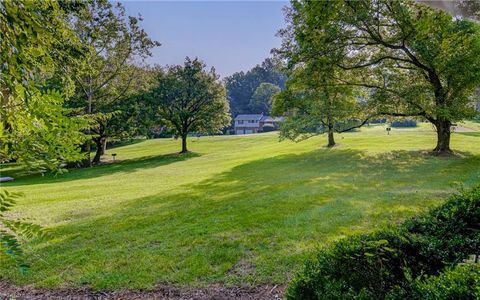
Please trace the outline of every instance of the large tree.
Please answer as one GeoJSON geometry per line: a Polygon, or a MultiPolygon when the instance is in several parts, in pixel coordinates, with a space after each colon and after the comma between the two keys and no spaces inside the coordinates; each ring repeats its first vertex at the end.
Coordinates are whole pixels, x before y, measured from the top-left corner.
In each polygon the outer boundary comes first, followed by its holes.
{"type": "Polygon", "coordinates": [[[440,154],[450,153],[450,128],[454,122],[470,117],[475,113],[469,96],[480,83],[480,36],[479,25],[471,21],[451,16],[442,11],[412,1],[368,0],[354,1],[293,1],[289,16],[291,21],[288,31],[292,38],[283,46],[289,48],[298,58],[298,62],[311,57],[327,57],[340,50],[344,53],[343,59],[331,62],[344,71],[336,79],[347,86],[361,86],[371,89],[371,104],[375,106],[378,114],[397,116],[415,116],[425,118],[435,126],[437,133],[437,144],[433,152],[440,154]]]}
{"type": "Polygon", "coordinates": [[[115,116],[119,116],[117,109],[120,103],[135,93],[139,85],[137,80],[142,74],[142,69],[134,65],[151,55],[151,48],[161,45],[158,42],[151,40],[139,24],[142,19],[126,15],[124,7],[119,3],[115,5],[105,0],[94,0],[85,5],[77,14],[73,15],[72,22],[75,30],[81,41],[89,50],[80,64],[72,70],[77,88],[75,97],[69,103],[70,107],[81,108],[84,114],[90,117],[92,124],[91,128],[88,132],[96,146],[96,153],[92,162],[89,157],[91,141],[86,142],[84,149],[88,157],[85,164],[98,163],[103,153],[109,132],[109,125],[115,122],[108,122],[115,116]]]}
{"type": "Polygon", "coordinates": [[[175,130],[177,136],[181,138],[182,142],[182,146],[181,153],[187,153],[187,138],[188,134],[193,132],[206,133],[215,133],[219,132],[230,123],[229,109],[224,86],[219,81],[219,77],[213,68],[209,71],[206,70],[206,65],[198,59],[190,59],[187,57],[184,65],[172,66],[163,72],[159,73],[157,86],[152,91],[152,102],[158,109],[157,113],[161,119],[165,121],[168,126],[175,130]]]}

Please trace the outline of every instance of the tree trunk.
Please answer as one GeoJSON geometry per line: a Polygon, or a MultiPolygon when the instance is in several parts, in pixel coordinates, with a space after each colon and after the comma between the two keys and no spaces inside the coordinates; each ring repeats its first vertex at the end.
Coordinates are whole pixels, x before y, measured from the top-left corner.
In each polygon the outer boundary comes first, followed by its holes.
{"type": "Polygon", "coordinates": [[[96,145],[96,152],[92,162],[93,164],[97,164],[100,163],[101,157],[104,153],[104,144],[106,140],[106,138],[104,137],[97,137],[99,138],[95,138],[94,141],[96,145]]]}
{"type": "Polygon", "coordinates": [[[334,147],[336,144],[334,138],[334,132],[329,130],[328,135],[328,143],[327,147],[334,147]]]}
{"type": "Polygon", "coordinates": [[[437,133],[437,145],[433,151],[438,155],[448,155],[452,153],[451,149],[450,148],[450,144],[451,130],[450,132],[451,122],[448,120],[444,119],[440,119],[436,121],[435,120],[434,126],[435,125],[437,133]]]}
{"type": "Polygon", "coordinates": [[[105,136],[102,140],[101,155],[105,155],[107,143],[107,139],[105,136]]]}
{"type": "Polygon", "coordinates": [[[182,137],[182,149],[180,153],[186,153],[188,152],[187,147],[187,136],[185,135],[183,136],[182,137]]]}
{"type": "Polygon", "coordinates": [[[90,167],[92,166],[90,153],[91,151],[91,140],[88,140],[82,145],[81,150],[81,151],[86,153],[86,155],[84,159],[82,160],[81,165],[84,167],[90,167]]]}
{"type": "Polygon", "coordinates": [[[334,127],[333,122],[331,117],[329,117],[327,121],[328,131],[328,142],[327,147],[329,147],[330,148],[335,146],[334,133],[334,127]]]}

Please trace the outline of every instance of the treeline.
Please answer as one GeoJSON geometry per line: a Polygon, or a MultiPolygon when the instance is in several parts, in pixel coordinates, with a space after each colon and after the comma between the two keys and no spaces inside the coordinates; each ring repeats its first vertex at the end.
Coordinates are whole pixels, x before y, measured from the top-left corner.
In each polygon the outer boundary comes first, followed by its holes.
{"type": "Polygon", "coordinates": [[[269,114],[271,111],[273,95],[279,92],[285,88],[285,83],[287,79],[287,75],[285,70],[285,66],[282,60],[270,58],[268,58],[247,72],[238,72],[224,79],[227,91],[227,95],[230,106],[230,110],[233,117],[239,114],[258,114],[262,113],[269,114]]]}

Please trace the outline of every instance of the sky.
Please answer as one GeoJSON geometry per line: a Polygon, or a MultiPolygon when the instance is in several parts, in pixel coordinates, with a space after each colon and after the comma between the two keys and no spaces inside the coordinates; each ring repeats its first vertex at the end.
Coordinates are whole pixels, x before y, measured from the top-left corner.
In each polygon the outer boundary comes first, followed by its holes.
{"type": "Polygon", "coordinates": [[[182,64],[186,56],[199,58],[205,62],[209,68],[213,66],[221,77],[225,77],[239,71],[247,71],[270,56],[270,49],[280,46],[281,39],[275,36],[278,30],[286,26],[282,9],[289,2],[283,1],[271,1],[267,2],[253,1],[189,1],[121,1],[129,15],[137,16],[140,12],[143,18],[142,26],[152,39],[159,41],[163,45],[153,50],[153,57],[149,59],[148,63],[165,65],[182,64]]]}

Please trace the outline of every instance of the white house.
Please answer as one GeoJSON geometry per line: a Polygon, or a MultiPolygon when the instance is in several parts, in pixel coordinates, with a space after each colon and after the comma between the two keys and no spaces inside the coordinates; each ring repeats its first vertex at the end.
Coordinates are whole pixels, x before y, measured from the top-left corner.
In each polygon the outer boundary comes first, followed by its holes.
{"type": "Polygon", "coordinates": [[[262,119],[263,115],[264,114],[240,114],[242,115],[237,115],[234,120],[235,134],[248,134],[257,133],[260,129],[260,120],[262,119]]]}
{"type": "Polygon", "coordinates": [[[284,117],[274,117],[266,116],[262,114],[243,114],[235,116],[234,122],[235,134],[249,134],[256,133],[264,131],[264,126],[267,126],[276,129],[278,128],[278,123],[283,121],[284,117]]]}

